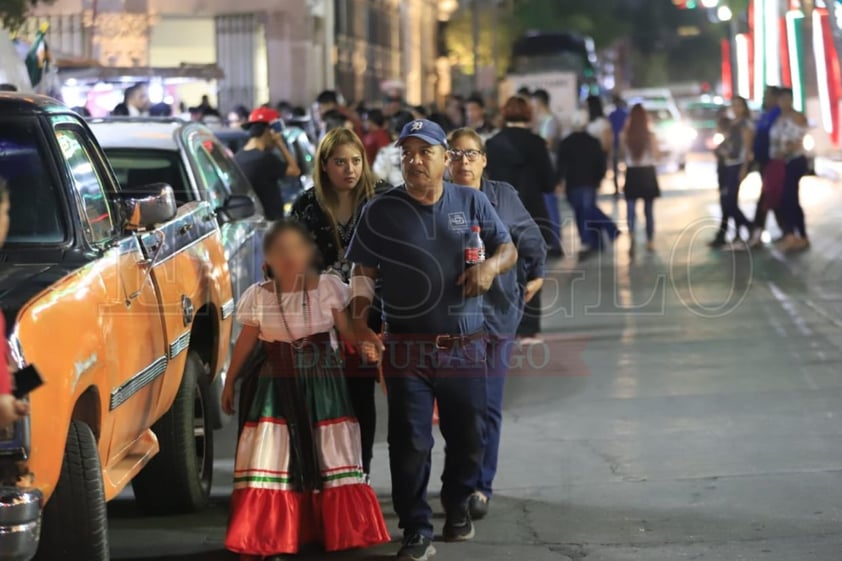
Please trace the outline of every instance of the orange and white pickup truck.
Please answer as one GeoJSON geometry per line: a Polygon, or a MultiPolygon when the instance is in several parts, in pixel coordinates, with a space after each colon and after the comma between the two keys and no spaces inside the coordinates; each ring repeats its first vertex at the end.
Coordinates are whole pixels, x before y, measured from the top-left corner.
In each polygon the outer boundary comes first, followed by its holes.
{"type": "Polygon", "coordinates": [[[110,558],[105,504],[131,483],[139,505],[145,510],[170,513],[196,510],[208,500],[213,464],[211,383],[224,369],[230,344],[234,299],[218,223],[219,212],[240,217],[256,212],[251,198],[232,196],[217,210],[204,201],[177,206],[171,187],[158,184],[132,192],[123,192],[85,121],[50,99],[0,93],[0,175],[9,185],[11,205],[9,237],[0,254],[0,305],[5,316],[12,359],[18,367],[34,364],[45,384],[30,394],[31,417],[0,434],[0,559],[102,561],[110,558]]]}

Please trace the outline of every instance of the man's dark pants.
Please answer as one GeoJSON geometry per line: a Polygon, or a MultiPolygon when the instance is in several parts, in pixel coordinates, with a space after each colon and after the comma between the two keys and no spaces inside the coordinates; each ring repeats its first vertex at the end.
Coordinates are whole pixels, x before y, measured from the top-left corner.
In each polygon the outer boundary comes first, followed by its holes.
{"type": "Polygon", "coordinates": [[[442,501],[448,510],[464,509],[475,488],[483,457],[483,426],[486,407],[486,341],[479,340],[449,349],[437,349],[429,337],[422,342],[403,337],[391,337],[387,335],[384,359],[384,372],[387,386],[389,410],[389,446],[393,504],[405,535],[421,534],[433,538],[432,511],[427,499],[427,491],[431,470],[431,452],[434,444],[432,419],[434,402],[438,403],[440,429],[447,445],[444,471],[442,477],[442,501]]]}

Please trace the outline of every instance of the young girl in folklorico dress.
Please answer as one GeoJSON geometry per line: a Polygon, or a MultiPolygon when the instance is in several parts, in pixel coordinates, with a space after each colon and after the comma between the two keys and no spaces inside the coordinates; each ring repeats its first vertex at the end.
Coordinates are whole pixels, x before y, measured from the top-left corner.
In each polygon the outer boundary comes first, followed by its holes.
{"type": "MultiPolygon", "coordinates": [[[[233,413],[235,380],[256,344],[262,344],[267,354],[238,444],[229,522],[225,546],[245,560],[280,559],[280,554],[297,554],[301,545],[320,541],[328,552],[373,546],[391,540],[375,494],[363,477],[359,426],[352,412],[342,372],[334,330],[353,341],[347,307],[350,289],[334,274],[317,274],[314,267],[316,251],[309,233],[297,222],[283,221],[274,224],[264,240],[264,255],[273,280],[254,285],[244,293],[236,317],[243,327],[236,344],[222,399],[223,410],[233,413]]],[[[366,357],[376,362],[378,352],[375,348],[363,348],[366,357]]]]}

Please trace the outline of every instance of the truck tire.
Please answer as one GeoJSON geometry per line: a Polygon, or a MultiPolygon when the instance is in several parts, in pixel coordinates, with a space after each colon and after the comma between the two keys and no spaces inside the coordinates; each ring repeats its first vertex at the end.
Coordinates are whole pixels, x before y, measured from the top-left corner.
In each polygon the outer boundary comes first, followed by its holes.
{"type": "Polygon", "coordinates": [[[189,352],[181,384],[171,409],[151,428],[159,440],[160,451],[134,479],[132,483],[137,505],[145,512],[151,514],[195,512],[207,505],[212,482],[213,460],[213,434],[209,412],[211,391],[209,377],[201,360],[195,352],[189,352]]]}
{"type": "Polygon", "coordinates": [[[109,560],[108,527],[105,496],[102,479],[102,471],[95,437],[89,426],[81,421],[71,421],[59,481],[53,494],[44,507],[40,544],[35,561],[105,561],[109,560]]]}

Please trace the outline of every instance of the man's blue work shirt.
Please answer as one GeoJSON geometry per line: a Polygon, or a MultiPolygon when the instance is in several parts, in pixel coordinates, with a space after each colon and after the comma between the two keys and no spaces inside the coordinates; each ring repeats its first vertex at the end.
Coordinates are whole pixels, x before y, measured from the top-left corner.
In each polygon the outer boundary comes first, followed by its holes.
{"type": "Polygon", "coordinates": [[[759,163],[764,164],[770,160],[770,130],[781,113],[780,107],[774,107],[761,115],[757,122],[753,148],[754,159],[759,163]]]}
{"type": "Polygon", "coordinates": [[[428,335],[445,334],[469,334],[482,330],[484,325],[483,297],[466,298],[463,294],[464,287],[457,285],[458,278],[465,271],[464,252],[473,225],[479,225],[488,256],[492,256],[500,245],[511,242],[511,236],[485,195],[474,189],[446,183],[441,199],[431,205],[424,205],[412,198],[403,186],[391,190],[372,200],[363,211],[346,255],[350,261],[364,266],[378,268],[382,285],[383,317],[391,333],[428,335]]]}
{"type": "Polygon", "coordinates": [[[535,279],[544,277],[547,251],[545,241],[539,228],[522,203],[515,188],[508,183],[484,180],[481,184],[481,192],[485,194],[508,230],[518,251],[518,263],[516,267],[507,272],[497,276],[490,290],[484,297],[484,305],[486,317],[486,328],[490,334],[502,337],[514,337],[523,314],[524,306],[524,292],[522,284],[535,279]]]}

